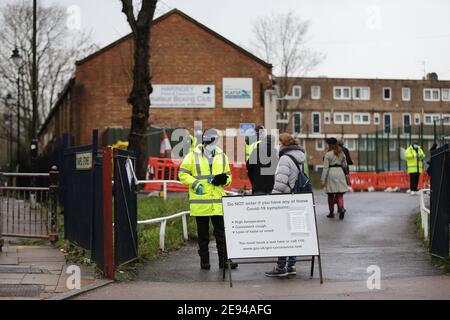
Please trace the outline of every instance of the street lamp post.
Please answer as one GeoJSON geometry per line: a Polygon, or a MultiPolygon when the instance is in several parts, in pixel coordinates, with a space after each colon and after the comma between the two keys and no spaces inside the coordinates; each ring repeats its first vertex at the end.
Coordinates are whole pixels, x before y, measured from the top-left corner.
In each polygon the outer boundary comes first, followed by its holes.
{"type": "Polygon", "coordinates": [[[12,170],[13,164],[13,153],[12,144],[13,146],[12,139],[13,135],[12,134],[13,129],[12,124],[13,119],[12,114],[12,106],[14,102],[12,95],[8,93],[6,97],[6,105],[8,113],[9,127],[9,145],[8,147],[9,151],[8,156],[9,154],[9,166],[10,170],[12,170]]]}
{"type": "Polygon", "coordinates": [[[17,68],[17,160],[16,158],[17,164],[17,171],[19,170],[20,162],[20,106],[20,79],[22,68],[22,57],[19,53],[18,49],[16,48],[15,47],[12,54],[11,59],[17,68]]]}

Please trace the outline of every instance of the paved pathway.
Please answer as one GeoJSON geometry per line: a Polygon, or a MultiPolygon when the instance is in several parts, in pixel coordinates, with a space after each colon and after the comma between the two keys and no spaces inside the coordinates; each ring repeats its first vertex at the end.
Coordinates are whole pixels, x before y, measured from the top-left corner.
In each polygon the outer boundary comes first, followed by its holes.
{"type": "MultiPolygon", "coordinates": [[[[317,205],[317,218],[325,282],[321,286],[317,278],[317,271],[314,279],[309,279],[309,263],[299,263],[297,267],[298,273],[297,277],[286,279],[274,279],[265,277],[263,273],[273,265],[261,264],[241,265],[233,274],[234,288],[229,288],[228,282],[222,282],[222,272],[218,269],[216,253],[212,254],[212,268],[209,272],[200,270],[195,243],[190,243],[178,251],[170,254],[159,261],[147,263],[136,281],[116,283],[80,296],[77,299],[273,299],[386,299],[390,298],[405,299],[450,299],[450,277],[442,274],[431,265],[430,258],[418,237],[415,221],[419,206],[419,198],[404,194],[368,193],[355,193],[344,196],[348,212],[344,221],[326,218],[327,210],[325,194],[317,193],[315,197],[317,205]],[[381,268],[381,290],[368,290],[366,284],[368,276],[367,267],[375,264],[381,268]]],[[[215,252],[214,244],[211,244],[211,252],[215,252]]]]}

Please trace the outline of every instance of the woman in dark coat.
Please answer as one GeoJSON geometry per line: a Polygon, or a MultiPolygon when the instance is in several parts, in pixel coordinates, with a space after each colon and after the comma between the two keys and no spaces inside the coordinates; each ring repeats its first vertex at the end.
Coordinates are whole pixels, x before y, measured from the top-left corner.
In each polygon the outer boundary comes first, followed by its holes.
{"type": "Polygon", "coordinates": [[[275,139],[273,135],[268,135],[263,137],[261,141],[251,153],[249,159],[246,164],[248,177],[252,185],[252,194],[271,194],[274,184],[274,176],[278,161],[278,156],[275,147],[275,139]]]}

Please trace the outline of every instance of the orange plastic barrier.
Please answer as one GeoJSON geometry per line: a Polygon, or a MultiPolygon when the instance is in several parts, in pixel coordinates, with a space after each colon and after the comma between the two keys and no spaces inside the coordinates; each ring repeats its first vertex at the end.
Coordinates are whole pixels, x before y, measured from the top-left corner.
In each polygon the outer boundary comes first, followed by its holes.
{"type": "Polygon", "coordinates": [[[351,183],[351,186],[353,190],[366,190],[370,187],[376,188],[377,184],[377,175],[376,173],[364,172],[350,172],[349,175],[351,183]]]}
{"type": "MultiPolygon", "coordinates": [[[[355,190],[366,190],[370,187],[372,187],[376,190],[384,190],[388,188],[397,188],[405,190],[409,189],[410,183],[409,175],[407,172],[397,171],[390,172],[373,173],[361,172],[354,172],[350,173],[351,187],[355,190]]],[[[430,180],[428,175],[425,171],[420,175],[419,182],[419,189],[427,188],[429,186],[430,180]]]]}
{"type": "MultiPolygon", "coordinates": [[[[147,171],[147,180],[178,180],[178,175],[179,167],[182,161],[181,159],[174,159],[150,157],[149,159],[147,171]]],[[[251,184],[247,177],[246,168],[245,163],[230,163],[230,170],[232,174],[232,184],[225,189],[228,190],[234,190],[251,189],[251,184]]],[[[163,191],[163,183],[147,183],[144,187],[144,192],[163,191]]],[[[180,184],[168,183],[167,186],[167,191],[174,192],[187,192],[188,190],[186,186],[180,184]]]]}

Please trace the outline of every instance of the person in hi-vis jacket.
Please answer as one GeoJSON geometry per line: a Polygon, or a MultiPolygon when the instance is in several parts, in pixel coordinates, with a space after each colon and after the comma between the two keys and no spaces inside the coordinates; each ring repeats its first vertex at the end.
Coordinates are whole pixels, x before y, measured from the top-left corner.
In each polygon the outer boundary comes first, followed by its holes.
{"type": "Polygon", "coordinates": [[[425,158],[425,154],[422,149],[419,145],[417,141],[414,141],[406,150],[405,154],[405,158],[407,162],[407,171],[410,177],[410,195],[414,195],[418,194],[418,189],[419,177],[423,170],[423,162],[425,158]]]}
{"type": "MultiPolygon", "coordinates": [[[[197,145],[184,159],[179,170],[179,180],[189,188],[190,216],[195,217],[197,226],[198,240],[201,269],[210,270],[210,263],[208,246],[209,242],[209,221],[211,220],[214,230],[219,261],[219,267],[223,268],[227,259],[226,252],[224,224],[222,206],[222,198],[225,194],[224,187],[229,186],[232,180],[228,158],[221,148],[217,146],[219,139],[219,133],[214,129],[209,129],[204,132],[202,139],[203,143],[197,145]]],[[[231,268],[236,268],[238,264],[232,263],[231,268]]]]}

